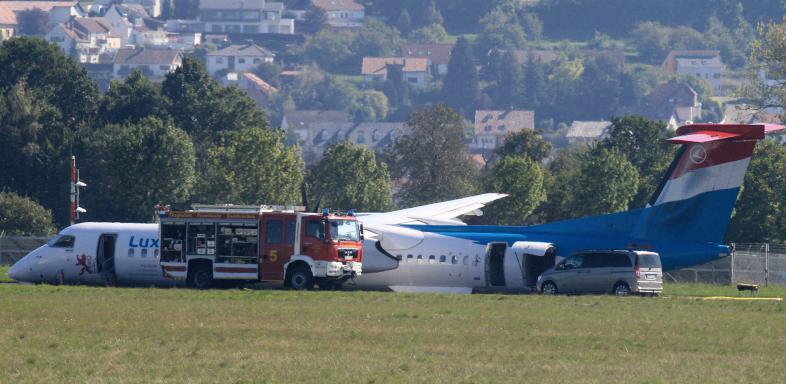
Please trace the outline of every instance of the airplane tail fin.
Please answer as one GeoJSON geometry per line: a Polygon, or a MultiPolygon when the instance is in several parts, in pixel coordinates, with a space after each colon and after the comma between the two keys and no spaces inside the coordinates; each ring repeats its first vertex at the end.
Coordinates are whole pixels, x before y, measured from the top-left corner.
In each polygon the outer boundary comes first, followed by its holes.
{"type": "Polygon", "coordinates": [[[647,208],[643,209],[633,232],[636,238],[668,240],[689,240],[718,243],[722,242],[741,186],[757,141],[764,139],[765,134],[782,130],[786,127],[772,124],[740,125],[725,124],[693,124],[679,127],[676,137],[669,139],[669,142],[682,145],[663,180],[650,200],[647,208]]]}

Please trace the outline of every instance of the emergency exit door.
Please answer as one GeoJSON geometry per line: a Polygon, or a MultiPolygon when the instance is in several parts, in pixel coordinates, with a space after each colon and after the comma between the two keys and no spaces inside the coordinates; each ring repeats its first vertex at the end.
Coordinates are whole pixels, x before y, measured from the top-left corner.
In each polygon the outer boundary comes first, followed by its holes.
{"type": "Polygon", "coordinates": [[[290,259],[294,252],[295,218],[293,215],[274,214],[264,214],[262,219],[260,228],[262,233],[261,244],[260,273],[260,279],[267,281],[279,281],[284,279],[284,266],[290,259]]]}

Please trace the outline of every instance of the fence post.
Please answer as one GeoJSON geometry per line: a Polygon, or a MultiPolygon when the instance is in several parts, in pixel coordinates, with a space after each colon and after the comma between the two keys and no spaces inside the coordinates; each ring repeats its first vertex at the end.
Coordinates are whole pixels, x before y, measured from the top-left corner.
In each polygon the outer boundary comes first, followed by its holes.
{"type": "Polygon", "coordinates": [[[731,249],[730,256],[731,257],[730,264],[730,284],[732,284],[733,285],[735,281],[734,274],[735,260],[736,244],[732,243],[731,245],[731,249]]]}
{"type": "Polygon", "coordinates": [[[769,253],[770,245],[769,243],[765,243],[765,261],[764,270],[765,274],[764,279],[765,283],[765,287],[768,286],[769,276],[769,253]]]}

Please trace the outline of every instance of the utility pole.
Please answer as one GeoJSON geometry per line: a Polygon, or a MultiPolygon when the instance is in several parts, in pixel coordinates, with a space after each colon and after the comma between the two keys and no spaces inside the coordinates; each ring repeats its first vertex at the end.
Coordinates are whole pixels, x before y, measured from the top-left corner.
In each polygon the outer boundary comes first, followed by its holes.
{"type": "Polygon", "coordinates": [[[79,213],[86,213],[86,209],[79,207],[79,194],[80,188],[86,187],[87,185],[79,179],[79,171],[76,167],[76,163],[75,156],[72,155],[70,161],[71,168],[70,173],[70,205],[69,209],[70,219],[70,225],[74,225],[76,219],[79,219],[79,213]]]}

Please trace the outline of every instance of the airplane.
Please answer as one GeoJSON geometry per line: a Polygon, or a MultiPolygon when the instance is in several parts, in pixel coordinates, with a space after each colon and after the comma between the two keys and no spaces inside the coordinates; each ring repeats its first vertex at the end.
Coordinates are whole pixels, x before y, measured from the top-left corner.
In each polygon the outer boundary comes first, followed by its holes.
{"type": "Polygon", "coordinates": [[[622,212],[530,226],[468,226],[437,224],[420,225],[365,222],[366,241],[375,243],[364,245],[364,274],[354,280],[359,288],[389,288],[395,291],[420,291],[465,293],[488,290],[532,291],[538,275],[574,252],[585,250],[647,250],[659,253],[664,271],[701,264],[730,255],[731,249],[722,242],[747,169],[757,141],[764,139],[766,134],[783,131],[786,127],[772,124],[737,125],[733,124],[690,124],[677,129],[676,136],[666,141],[682,145],[646,207],[622,212]]]}
{"type": "MultiPolygon", "coordinates": [[[[62,230],[46,244],[34,250],[15,263],[8,273],[9,277],[20,282],[35,283],[104,285],[159,286],[163,287],[184,285],[183,281],[170,279],[163,276],[159,262],[159,224],[86,222],[70,226],[62,230]]],[[[383,213],[358,213],[360,222],[400,224],[463,224],[455,218],[464,215],[481,215],[480,209],[490,202],[507,196],[506,194],[488,193],[418,207],[383,213]]]]}

